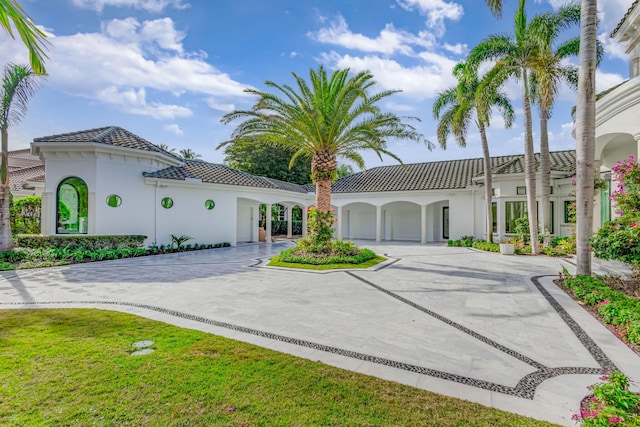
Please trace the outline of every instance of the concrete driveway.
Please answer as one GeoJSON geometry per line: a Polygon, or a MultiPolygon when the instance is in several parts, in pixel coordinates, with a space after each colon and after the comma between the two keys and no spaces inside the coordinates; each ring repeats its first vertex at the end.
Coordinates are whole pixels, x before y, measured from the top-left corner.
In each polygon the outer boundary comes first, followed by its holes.
{"type": "Polygon", "coordinates": [[[47,307],[94,307],[123,311],[248,342],[325,363],[544,420],[572,426],[571,415],[578,410],[580,401],[605,369],[619,369],[640,383],[640,359],[553,283],[563,265],[572,271],[571,262],[543,256],[504,256],[469,249],[407,243],[380,244],[360,242],[392,260],[378,270],[327,272],[294,271],[264,267],[267,260],[289,243],[264,244],[52,268],[1,273],[0,284],[0,308],[47,307]]]}

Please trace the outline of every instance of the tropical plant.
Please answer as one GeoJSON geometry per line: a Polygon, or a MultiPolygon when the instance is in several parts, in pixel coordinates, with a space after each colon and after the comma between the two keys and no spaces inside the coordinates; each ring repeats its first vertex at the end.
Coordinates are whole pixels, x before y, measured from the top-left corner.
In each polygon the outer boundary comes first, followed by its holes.
{"type": "Polygon", "coordinates": [[[351,175],[355,173],[352,166],[348,164],[339,164],[336,171],[336,179],[338,179],[346,177],[351,175]]]}
{"type": "Polygon", "coordinates": [[[562,31],[574,25],[580,24],[580,6],[573,3],[561,7],[555,12],[537,16],[531,21],[531,34],[539,40],[539,52],[531,60],[532,95],[539,108],[540,126],[540,167],[539,165],[541,193],[540,207],[542,231],[544,236],[544,247],[548,247],[550,243],[549,233],[550,225],[549,209],[550,203],[551,168],[550,161],[548,129],[548,122],[561,84],[565,83],[575,89],[577,85],[578,74],[576,66],[566,62],[566,58],[570,56],[577,56],[579,52],[579,38],[573,38],[557,45],[557,39],[562,31]]]}
{"type": "Polygon", "coordinates": [[[199,159],[202,157],[201,155],[196,153],[190,148],[185,148],[187,149],[181,149],[179,152],[180,157],[185,160],[194,160],[199,159]]]}
{"type": "Polygon", "coordinates": [[[502,1],[500,0],[485,0],[491,11],[496,17],[500,17],[502,12],[502,1]]]}
{"type": "Polygon", "coordinates": [[[413,127],[394,114],[380,111],[379,102],[399,91],[390,90],[369,94],[375,83],[371,74],[365,70],[349,78],[349,69],[338,70],[329,76],[322,65],[317,70],[310,69],[310,84],[292,72],[298,90],[288,85],[279,85],[271,81],[264,82],[267,87],[277,90],[276,94],[252,89],[245,90],[258,98],[251,110],[235,110],[221,119],[226,124],[238,119],[244,119],[232,133],[231,139],[220,144],[217,148],[249,139],[258,139],[267,145],[285,148],[294,152],[289,163],[291,165],[301,156],[311,157],[311,177],[316,186],[316,209],[321,212],[329,212],[331,208],[331,183],[335,179],[339,155],[353,162],[362,169],[365,165],[360,150],[372,150],[381,157],[383,153],[402,163],[400,159],[386,148],[388,139],[393,138],[423,141],[423,136],[413,127]]]}
{"type": "Polygon", "coordinates": [[[302,157],[294,164],[289,167],[289,162],[291,158],[295,153],[294,151],[279,147],[275,147],[266,145],[259,140],[248,140],[238,141],[225,147],[225,162],[229,167],[255,175],[267,177],[293,183],[302,184],[306,184],[311,183],[310,173],[311,163],[310,157],[302,157]]]}
{"type": "Polygon", "coordinates": [[[10,249],[13,245],[10,217],[10,197],[8,155],[8,128],[16,124],[26,115],[28,101],[37,89],[37,83],[35,79],[35,74],[28,66],[9,64],[5,67],[0,92],[0,100],[1,104],[0,111],[1,152],[0,169],[0,250],[10,249]]]}
{"type": "Polygon", "coordinates": [[[0,0],[0,24],[8,33],[14,39],[12,23],[29,52],[30,62],[32,70],[39,75],[43,75],[47,73],[44,66],[44,60],[47,56],[45,52],[46,44],[46,36],[31,20],[22,7],[18,4],[16,0],[0,0]]]}
{"type": "Polygon", "coordinates": [[[174,148],[170,148],[167,144],[161,143],[162,144],[157,144],[157,147],[172,154],[174,154],[176,153],[176,149],[174,148]]]}
{"type": "Polygon", "coordinates": [[[171,234],[171,241],[170,248],[175,248],[176,250],[180,250],[183,248],[183,244],[190,240],[194,239],[193,238],[189,236],[185,235],[181,235],[179,236],[171,234]]]}
{"type": "Polygon", "coordinates": [[[490,125],[489,119],[493,106],[498,107],[502,114],[506,127],[511,127],[514,119],[514,111],[506,95],[490,85],[480,85],[476,70],[463,62],[454,67],[453,74],[458,80],[458,85],[441,92],[436,99],[432,107],[434,118],[438,120],[437,137],[441,148],[446,149],[448,136],[453,135],[460,147],[466,147],[466,137],[469,125],[473,120],[480,133],[483,156],[483,162],[486,210],[485,223],[488,241],[493,243],[492,223],[493,219],[492,204],[492,168],[486,131],[486,127],[490,125]]]}
{"type": "Polygon", "coordinates": [[[40,234],[41,212],[41,196],[27,196],[27,197],[12,199],[11,208],[11,229],[14,234],[40,234]]]}
{"type": "Polygon", "coordinates": [[[576,257],[577,275],[591,275],[591,258],[589,240],[593,231],[594,182],[595,170],[595,90],[597,55],[597,0],[581,0],[580,46],[578,81],[578,94],[575,117],[576,151],[577,160],[576,167],[577,182],[576,189],[576,216],[577,220],[576,235],[576,257]]]}
{"type": "MultiPolygon", "coordinates": [[[[528,216],[530,221],[530,236],[538,236],[538,226],[536,206],[536,169],[534,153],[532,125],[530,77],[535,66],[544,51],[544,36],[551,40],[555,39],[552,35],[561,29],[562,25],[549,29],[544,25],[551,22],[556,23],[568,21],[562,15],[560,11],[549,14],[536,16],[529,24],[525,9],[526,0],[520,0],[515,17],[513,35],[495,35],[491,36],[472,49],[467,60],[471,66],[476,68],[481,64],[487,61],[495,61],[495,64],[483,79],[480,87],[487,85],[498,87],[509,79],[516,79],[522,84],[522,96],[524,115],[524,136],[525,180],[527,195],[528,216]]],[[[531,251],[536,255],[539,251],[539,244],[537,239],[532,239],[531,251]]]]}

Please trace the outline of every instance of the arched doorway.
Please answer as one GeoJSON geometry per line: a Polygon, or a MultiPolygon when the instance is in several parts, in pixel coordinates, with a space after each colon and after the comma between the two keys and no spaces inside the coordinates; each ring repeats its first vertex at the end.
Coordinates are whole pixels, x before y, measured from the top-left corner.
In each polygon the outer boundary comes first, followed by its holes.
{"type": "Polygon", "coordinates": [[[59,184],[56,195],[57,204],[56,217],[56,229],[58,234],[88,234],[88,188],[85,182],[81,178],[75,177],[70,177],[65,179],[59,184]]]}

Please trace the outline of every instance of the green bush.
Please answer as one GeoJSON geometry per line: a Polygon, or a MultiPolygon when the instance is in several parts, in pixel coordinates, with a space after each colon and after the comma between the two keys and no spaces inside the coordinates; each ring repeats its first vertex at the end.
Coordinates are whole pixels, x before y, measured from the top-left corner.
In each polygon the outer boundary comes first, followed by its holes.
{"type": "Polygon", "coordinates": [[[11,226],[12,234],[40,234],[41,212],[41,196],[26,196],[28,197],[17,198],[15,199],[11,198],[10,210],[11,226]]]}
{"type": "Polygon", "coordinates": [[[137,235],[55,235],[50,236],[30,235],[18,235],[14,237],[15,246],[23,248],[34,248],[50,247],[72,249],[95,250],[105,249],[134,248],[141,247],[147,236],[137,235]]]}
{"type": "Polygon", "coordinates": [[[591,244],[597,257],[603,259],[612,259],[625,262],[636,268],[640,268],[640,227],[636,221],[632,221],[626,218],[620,218],[613,221],[605,223],[602,227],[591,240],[591,244]]]}
{"type": "Polygon", "coordinates": [[[461,239],[457,240],[448,240],[447,244],[451,247],[472,247],[474,240],[473,236],[462,236],[461,239]]]}
{"type": "Polygon", "coordinates": [[[588,305],[595,306],[602,317],[604,322],[616,326],[616,334],[623,340],[636,343],[640,343],[640,301],[628,296],[622,292],[612,289],[601,280],[599,278],[587,276],[579,276],[573,277],[569,276],[565,269],[563,276],[563,286],[573,291],[575,297],[588,305]]]}
{"type": "Polygon", "coordinates": [[[499,244],[493,243],[487,241],[481,240],[473,242],[472,247],[480,250],[492,252],[500,252],[500,248],[499,244]]]}
{"type": "Polygon", "coordinates": [[[627,377],[620,372],[608,372],[599,379],[604,382],[595,384],[589,387],[592,391],[593,395],[586,400],[586,407],[579,412],[573,415],[571,419],[581,422],[583,427],[612,426],[612,425],[625,426],[640,426],[640,397],[629,390],[629,381],[627,377]]]}
{"type": "Polygon", "coordinates": [[[280,261],[284,262],[293,263],[317,265],[336,264],[360,264],[369,260],[374,259],[377,255],[371,250],[364,248],[358,248],[353,242],[343,241],[330,241],[328,251],[315,253],[308,251],[307,243],[310,243],[306,239],[299,239],[298,246],[284,250],[280,254],[280,261]],[[301,246],[300,240],[304,241],[301,246]]]}

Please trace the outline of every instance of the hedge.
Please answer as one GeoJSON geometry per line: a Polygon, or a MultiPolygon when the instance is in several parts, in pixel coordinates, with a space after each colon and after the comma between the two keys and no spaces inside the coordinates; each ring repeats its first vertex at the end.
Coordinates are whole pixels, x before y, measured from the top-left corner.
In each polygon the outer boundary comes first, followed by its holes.
{"type": "Polygon", "coordinates": [[[93,250],[128,248],[133,248],[142,247],[144,242],[147,237],[142,235],[66,235],[62,236],[58,235],[45,236],[37,235],[23,235],[14,236],[14,242],[16,247],[29,248],[54,247],[58,248],[93,250]]]}

